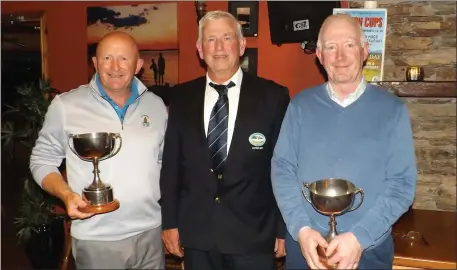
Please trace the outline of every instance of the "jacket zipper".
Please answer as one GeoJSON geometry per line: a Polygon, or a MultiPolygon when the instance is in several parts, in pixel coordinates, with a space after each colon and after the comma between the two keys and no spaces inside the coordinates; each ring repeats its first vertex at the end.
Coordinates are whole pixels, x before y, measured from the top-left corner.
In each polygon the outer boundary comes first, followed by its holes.
{"type": "MultiPolygon", "coordinates": [[[[100,97],[104,100],[112,107],[116,114],[117,115],[116,109],[115,108],[107,99],[100,95],[100,94],[93,86],[89,84],[89,85],[94,92],[100,97]]],[[[132,104],[138,100],[144,93],[148,91],[149,90],[145,90],[134,100],[132,104]]],[[[123,120],[120,120],[121,124],[121,130],[124,130],[123,124],[123,120]]],[[[125,115],[127,114],[127,111],[129,106],[128,104],[125,115]]]]}

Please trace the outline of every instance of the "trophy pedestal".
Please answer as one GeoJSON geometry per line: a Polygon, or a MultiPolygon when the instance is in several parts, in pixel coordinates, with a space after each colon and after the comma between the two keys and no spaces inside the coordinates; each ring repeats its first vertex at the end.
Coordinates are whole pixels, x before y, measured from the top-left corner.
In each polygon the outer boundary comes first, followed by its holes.
{"type": "Polygon", "coordinates": [[[318,252],[319,259],[324,266],[328,269],[337,269],[338,265],[337,264],[331,265],[330,265],[327,263],[328,259],[332,256],[327,257],[325,253],[325,249],[319,246],[317,249],[317,254],[318,252]]]}
{"type": "Polygon", "coordinates": [[[79,211],[84,213],[88,213],[99,214],[111,212],[118,209],[120,205],[119,201],[116,199],[113,200],[113,201],[106,204],[98,205],[93,205],[89,204],[89,205],[83,208],[79,208],[79,211]]]}
{"type": "Polygon", "coordinates": [[[108,184],[103,184],[99,183],[104,186],[102,188],[98,188],[91,185],[83,190],[82,195],[83,199],[88,203],[88,206],[79,209],[81,212],[98,214],[110,212],[115,210],[119,208],[120,204],[118,200],[113,198],[113,191],[112,187],[108,184]]]}
{"type": "MultiPolygon", "coordinates": [[[[330,214],[330,219],[329,224],[328,222],[330,228],[328,232],[325,236],[324,238],[328,244],[329,243],[335,238],[335,236],[338,234],[336,230],[336,225],[337,223],[334,214],[330,214]]],[[[323,265],[328,269],[337,269],[338,265],[337,264],[331,265],[327,263],[328,259],[333,256],[333,254],[328,257],[325,255],[326,251],[323,247],[322,249],[319,245],[317,252],[319,256],[319,258],[323,265]]]]}

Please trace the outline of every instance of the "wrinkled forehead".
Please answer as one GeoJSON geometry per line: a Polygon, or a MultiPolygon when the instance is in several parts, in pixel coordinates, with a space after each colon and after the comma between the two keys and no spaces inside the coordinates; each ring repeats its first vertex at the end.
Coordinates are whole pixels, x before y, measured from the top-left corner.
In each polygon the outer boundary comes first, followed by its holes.
{"type": "Polygon", "coordinates": [[[235,22],[234,22],[229,18],[221,17],[223,18],[216,18],[207,21],[203,28],[202,34],[205,36],[206,35],[211,35],[216,33],[223,34],[236,34],[236,27],[235,22]]]}
{"type": "Polygon", "coordinates": [[[109,40],[105,40],[101,42],[97,48],[97,56],[102,56],[108,54],[117,54],[129,56],[138,56],[138,48],[135,43],[131,42],[127,40],[117,39],[111,39],[109,40]]]}
{"type": "Polygon", "coordinates": [[[358,28],[352,23],[345,19],[335,19],[327,22],[324,26],[321,37],[324,44],[330,41],[341,41],[352,40],[356,41],[360,40],[360,32],[358,28]]]}

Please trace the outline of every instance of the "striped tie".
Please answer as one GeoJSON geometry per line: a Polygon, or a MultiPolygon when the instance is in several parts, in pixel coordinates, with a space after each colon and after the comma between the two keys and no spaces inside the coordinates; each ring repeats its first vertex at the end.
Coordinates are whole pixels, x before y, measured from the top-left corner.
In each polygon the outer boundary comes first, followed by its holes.
{"type": "Polygon", "coordinates": [[[223,85],[217,85],[210,82],[209,85],[215,89],[219,93],[219,97],[215,105],[212,110],[208,126],[207,138],[210,152],[212,157],[213,164],[213,168],[216,173],[223,173],[225,163],[227,156],[227,136],[228,124],[229,106],[227,94],[229,88],[235,86],[234,82],[230,82],[227,86],[223,85]]]}

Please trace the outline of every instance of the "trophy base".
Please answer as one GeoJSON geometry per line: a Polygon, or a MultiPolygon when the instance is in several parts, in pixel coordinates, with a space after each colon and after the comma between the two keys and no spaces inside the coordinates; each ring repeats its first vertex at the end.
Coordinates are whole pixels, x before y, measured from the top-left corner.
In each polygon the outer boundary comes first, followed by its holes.
{"type": "Polygon", "coordinates": [[[85,213],[97,214],[101,214],[111,212],[118,209],[120,206],[119,200],[115,199],[113,201],[105,204],[99,205],[93,205],[89,204],[89,205],[83,208],[79,208],[79,211],[85,213]]]}
{"type": "Polygon", "coordinates": [[[337,263],[332,265],[328,264],[328,259],[331,257],[327,257],[325,254],[325,249],[319,246],[318,245],[317,251],[319,258],[320,262],[328,269],[337,269],[338,267],[337,263]]]}

